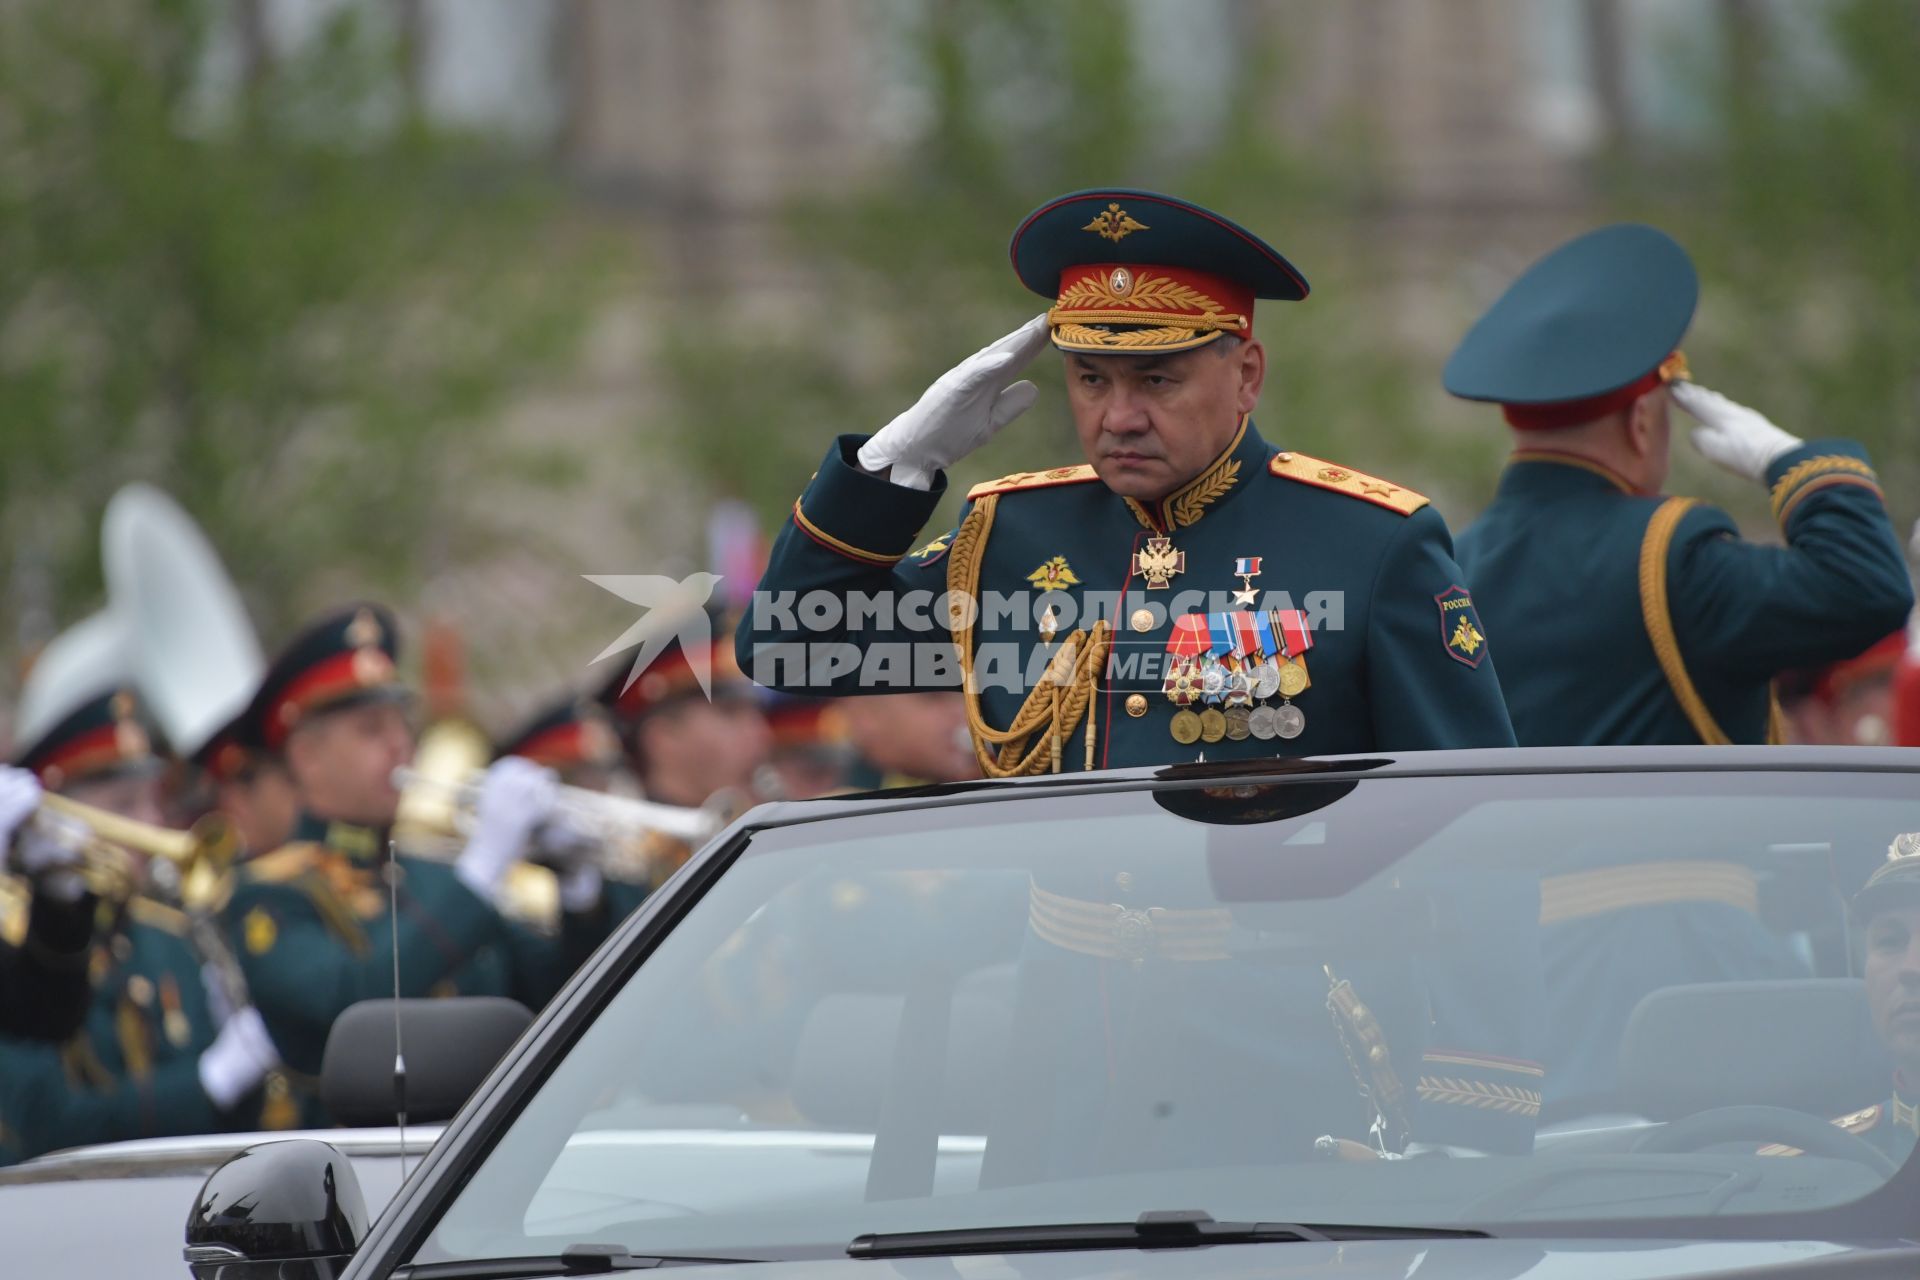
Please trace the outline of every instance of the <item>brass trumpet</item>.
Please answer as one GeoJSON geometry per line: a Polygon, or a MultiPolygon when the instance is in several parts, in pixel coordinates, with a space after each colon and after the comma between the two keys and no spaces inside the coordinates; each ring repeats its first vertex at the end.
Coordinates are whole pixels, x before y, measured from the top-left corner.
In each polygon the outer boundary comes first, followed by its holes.
{"type": "Polygon", "coordinates": [[[132,893],[136,879],[128,850],[172,865],[183,887],[215,883],[231,866],[238,852],[238,839],[223,814],[209,813],[187,831],[163,828],[48,792],[40,798],[40,812],[56,816],[56,822],[39,824],[59,840],[73,839],[76,832],[82,868],[95,892],[107,897],[123,898],[132,893]]]}
{"type": "MultiPolygon", "coordinates": [[[[583,835],[607,845],[651,831],[691,842],[703,841],[726,825],[722,814],[705,809],[673,806],[631,797],[561,785],[556,813],[583,835]]],[[[404,796],[430,792],[451,803],[455,829],[470,826],[484,776],[478,770],[453,780],[404,766],[395,771],[394,782],[404,796]]]]}
{"type": "Polygon", "coordinates": [[[37,814],[54,815],[57,821],[43,824],[57,840],[77,839],[82,871],[95,894],[124,902],[140,888],[128,850],[163,862],[171,868],[164,896],[177,898],[188,919],[190,941],[201,962],[213,966],[231,1011],[250,1003],[244,975],[214,916],[227,889],[227,875],[238,854],[238,838],[224,814],[207,813],[188,831],[160,827],[50,793],[44,793],[37,814]]]}

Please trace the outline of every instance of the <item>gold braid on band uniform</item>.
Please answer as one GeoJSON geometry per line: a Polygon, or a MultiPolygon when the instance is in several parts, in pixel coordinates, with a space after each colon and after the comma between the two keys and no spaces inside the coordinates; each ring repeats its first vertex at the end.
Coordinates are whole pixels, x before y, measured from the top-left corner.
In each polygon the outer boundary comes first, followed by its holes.
{"type": "Polygon", "coordinates": [[[1038,686],[1031,690],[1007,730],[995,730],[984,721],[974,680],[974,634],[978,611],[980,566],[997,505],[997,493],[980,497],[952,540],[948,556],[947,584],[953,613],[950,624],[962,674],[962,692],[976,756],[986,778],[1012,777],[1060,771],[1062,744],[1086,716],[1085,768],[1094,768],[1096,732],[1092,698],[1111,647],[1111,627],[1106,619],[1097,619],[1090,630],[1078,629],[1065,638],[1038,686]],[[976,602],[970,616],[964,616],[968,602],[976,602]]]}

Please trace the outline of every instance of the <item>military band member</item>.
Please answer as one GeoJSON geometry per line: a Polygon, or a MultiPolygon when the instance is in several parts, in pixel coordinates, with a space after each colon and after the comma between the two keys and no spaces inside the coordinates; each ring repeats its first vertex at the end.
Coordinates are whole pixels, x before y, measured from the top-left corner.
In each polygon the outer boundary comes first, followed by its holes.
{"type": "Polygon", "coordinates": [[[1288,261],[1253,233],[1186,201],[1130,189],[1074,192],[1039,207],[1016,228],[1010,250],[1019,281],[1051,302],[1049,311],[964,361],[874,436],[844,435],[833,444],[779,537],[737,649],[753,678],[791,692],[897,692],[907,687],[964,687],[978,759],[987,776],[1257,756],[1512,745],[1484,627],[1437,512],[1404,486],[1267,443],[1251,421],[1266,382],[1266,348],[1254,333],[1255,299],[1302,300],[1308,285],[1288,261]],[[1049,342],[1061,352],[1067,392],[1085,462],[1016,474],[972,488],[958,529],[908,551],[945,494],[946,470],[1021,414],[1037,394],[1018,374],[1049,342]],[[888,618],[811,605],[875,598],[896,606],[888,618]],[[946,607],[916,608],[912,601],[947,594],[946,607]]]}
{"type": "MultiPolygon", "coordinates": [[[[634,775],[646,800],[692,809],[710,808],[721,818],[732,818],[762,798],[773,798],[772,734],[761,707],[760,694],[735,663],[730,631],[723,619],[711,618],[703,644],[708,662],[709,688],[704,693],[683,642],[677,636],[630,682],[627,668],[616,669],[599,691],[598,700],[609,708],[622,735],[634,775]]],[[[675,836],[649,831],[640,854],[647,871],[637,897],[631,884],[616,886],[610,894],[615,916],[629,912],[643,894],[679,869],[694,850],[690,842],[675,836]]]]}
{"type": "Polygon", "coordinates": [[[31,827],[43,793],[36,777],[28,770],[0,765],[0,852],[8,852],[7,867],[26,878],[30,893],[22,936],[0,943],[0,1036],[55,1042],[67,1039],[85,1019],[90,993],[87,970],[95,904],[79,869],[79,852],[70,845],[42,837],[31,827]]]}
{"type": "Polygon", "coordinates": [[[842,710],[843,700],[766,692],[762,706],[772,742],[768,760],[779,782],[779,793],[782,799],[804,799],[866,789],[853,779],[855,768],[861,763],[851,741],[851,728],[842,710]]]}
{"type": "Polygon", "coordinates": [[[215,807],[233,829],[239,859],[278,848],[288,840],[299,812],[299,800],[283,762],[254,739],[252,721],[243,713],[213,736],[192,758],[212,787],[215,807]]]}
{"type": "Polygon", "coordinates": [[[260,742],[281,759],[301,800],[301,811],[289,843],[240,867],[227,918],[251,988],[284,1059],[308,1123],[319,1118],[312,1091],[333,1018],[357,1000],[394,996],[397,951],[400,995],[506,994],[538,1009],[604,933],[604,919],[566,916],[560,939],[545,938],[505,920],[494,904],[509,871],[555,803],[554,775],[525,759],[507,758],[491,766],[478,799],[473,833],[451,864],[401,853],[390,860],[387,837],[399,802],[393,773],[411,759],[415,739],[405,711],[409,693],[396,674],[397,637],[393,617],[371,604],[331,613],[296,636],[272,662],[249,712],[260,742]],[[398,920],[390,916],[389,865],[398,920]]]}
{"type": "MultiPolygon", "coordinates": [[[[538,712],[534,718],[497,746],[496,759],[519,758],[550,771],[562,785],[582,791],[609,792],[625,772],[624,758],[612,720],[605,709],[586,696],[570,695],[538,712]]],[[[626,847],[606,848],[593,833],[557,814],[538,826],[526,856],[536,867],[519,869],[519,873],[540,868],[552,874],[554,907],[560,912],[592,916],[604,906],[618,909],[631,894],[620,878],[640,879],[636,859],[626,847]]],[[[621,917],[607,916],[608,927],[621,917]]]]}
{"type": "Polygon", "coordinates": [[[1460,558],[1488,626],[1500,637],[1502,683],[1521,745],[1762,742],[1770,737],[1769,681],[1785,670],[1850,658],[1905,623],[1914,598],[1876,476],[1861,445],[1842,439],[1802,441],[1755,412],[1691,382],[1678,346],[1693,316],[1699,286],[1690,258],[1677,243],[1651,226],[1618,225],[1591,232],[1555,250],[1526,271],[1470,330],[1446,365],[1445,386],[1457,397],[1499,403],[1515,448],[1493,504],[1460,538],[1460,558]],[[1700,502],[1663,495],[1669,472],[1670,403],[1698,419],[1693,444],[1709,461],[1768,490],[1785,546],[1747,543],[1728,514],[1700,502]]]}
{"type": "MultiPolygon", "coordinates": [[[[255,1127],[260,1113],[260,1087],[277,1062],[276,1052],[257,1009],[234,1001],[196,939],[193,921],[180,906],[150,895],[146,877],[163,878],[173,868],[142,870],[140,858],[128,855],[134,874],[125,899],[104,903],[90,967],[92,994],[84,1028],[58,1048],[5,1045],[0,1115],[18,1156],[76,1144],[255,1127]]],[[[161,757],[155,756],[133,692],[119,689],[87,698],[27,747],[20,760],[44,788],[118,815],[151,823],[159,817],[161,757]]]]}

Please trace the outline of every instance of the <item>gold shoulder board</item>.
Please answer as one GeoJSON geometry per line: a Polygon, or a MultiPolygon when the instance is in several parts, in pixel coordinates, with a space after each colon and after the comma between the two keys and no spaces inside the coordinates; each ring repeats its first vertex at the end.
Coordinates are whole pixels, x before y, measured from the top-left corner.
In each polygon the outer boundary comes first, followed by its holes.
{"type": "Polygon", "coordinates": [[[1083,464],[1077,466],[1061,467],[1035,472],[1019,472],[972,486],[967,496],[970,501],[986,495],[1033,488],[1040,488],[1079,483],[1096,480],[1098,476],[1091,465],[1083,464]]]}
{"type": "Polygon", "coordinates": [[[175,936],[184,937],[189,933],[189,920],[183,911],[142,896],[135,896],[128,902],[128,915],[133,921],[175,936]]]}
{"type": "Polygon", "coordinates": [[[239,868],[240,875],[247,881],[258,883],[280,884],[289,883],[308,870],[318,865],[324,854],[324,846],[311,842],[300,842],[282,846],[270,852],[247,860],[239,868]]]}
{"type": "Polygon", "coordinates": [[[1430,503],[1428,498],[1416,492],[1344,466],[1296,452],[1281,451],[1271,459],[1270,471],[1276,476],[1344,494],[1410,516],[1430,503]]]}

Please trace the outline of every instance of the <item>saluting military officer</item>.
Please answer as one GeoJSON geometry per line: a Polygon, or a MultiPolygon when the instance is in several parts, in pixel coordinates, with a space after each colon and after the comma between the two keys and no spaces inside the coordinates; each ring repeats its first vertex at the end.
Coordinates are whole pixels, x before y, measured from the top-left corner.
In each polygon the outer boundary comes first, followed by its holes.
{"type": "Polygon", "coordinates": [[[1685,249],[1655,228],[1629,223],[1595,230],[1555,250],[1527,270],[1469,331],[1445,367],[1444,384],[1454,396],[1501,404],[1515,447],[1492,505],[1461,537],[1459,552],[1482,617],[1500,642],[1502,684],[1521,745],[1764,742],[1769,736],[1769,682],[1782,671],[1850,658],[1904,624],[1914,601],[1904,562],[1865,449],[1847,440],[1802,441],[1751,410],[1691,382],[1678,347],[1695,311],[1699,281],[1685,249]],[[1699,420],[1692,443],[1710,462],[1768,489],[1785,547],[1744,542],[1727,513],[1690,499],[1663,495],[1669,471],[1670,402],[1699,420]]]}
{"type": "MultiPolygon", "coordinates": [[[[738,647],[755,679],[799,691],[858,693],[941,686],[934,659],[955,656],[977,760],[987,776],[1295,754],[1513,745],[1487,642],[1438,513],[1406,487],[1266,443],[1251,422],[1266,377],[1266,350],[1255,334],[1255,299],[1303,300],[1308,285],[1288,261],[1253,233],[1184,200],[1129,189],[1075,192],[1041,206],[1016,228],[1010,250],[1018,279],[1053,304],[1048,312],[963,362],[877,435],[837,440],[780,535],[738,647]],[[906,554],[945,490],[944,470],[1028,408],[1037,392],[1017,374],[1049,341],[1060,350],[1084,464],[1016,474],[972,489],[958,529],[906,554]],[[951,610],[915,603],[945,593],[951,610]]],[[[1201,876],[1145,872],[1119,854],[1099,875],[1039,877],[1018,976],[1022,1000],[1062,988],[1098,992],[1116,1008],[1184,1007],[1185,1046],[1201,1057],[1257,1061],[1291,1135],[1273,1150],[1279,1158],[1312,1159],[1316,1098],[1354,1098],[1357,1083],[1328,1021],[1304,1034],[1258,1014],[1299,983],[1324,1000],[1355,991],[1324,972],[1325,957],[1289,967],[1223,954],[1205,974],[1175,953],[1128,951],[1115,921],[1227,916],[1201,876]],[[1048,923],[1074,921],[1058,940],[1048,923]]],[[[1494,1034],[1451,1018],[1447,1075],[1463,1086],[1381,1141],[1397,1150],[1412,1141],[1499,1151],[1530,1147],[1541,1071],[1527,1059],[1521,1001],[1483,990],[1494,1034]]],[[[1423,973],[1359,979],[1365,1007],[1476,1002],[1469,975],[1438,962],[1423,973]]],[[[1515,954],[1528,958],[1537,896],[1520,884],[1515,954]]],[[[1382,1048],[1410,1072],[1426,1049],[1403,1038],[1382,1048]]],[[[1248,1132],[1271,1133],[1272,1116],[1248,1118],[1248,1132]]],[[[1534,974],[1523,959],[1510,979],[1516,989],[1534,974]]],[[[1091,1001],[1072,1015],[1105,1018],[1091,1001]]]]}
{"type": "MultiPolygon", "coordinates": [[[[260,1085],[278,1060],[260,1015],[220,985],[214,957],[199,951],[192,920],[179,906],[156,899],[138,876],[124,900],[102,903],[98,939],[91,961],[92,996],[83,1029],[59,1048],[8,1042],[1,1050],[0,1115],[17,1156],[83,1143],[255,1127],[260,1111],[260,1085]]],[[[29,744],[19,759],[44,788],[121,816],[152,823],[160,817],[161,766],[132,690],[116,688],[82,699],[29,744]]]]}
{"type": "Polygon", "coordinates": [[[1265,442],[1251,421],[1266,378],[1266,349],[1254,333],[1255,299],[1303,300],[1307,281],[1268,243],[1216,213],[1168,196],[1133,190],[1091,190],[1052,199],[1021,221],[1010,248],[1019,281],[1053,303],[1047,312],[964,361],[878,434],[837,439],[782,530],[738,644],[741,663],[756,680],[790,691],[851,693],[962,685],[979,762],[988,776],[1243,757],[1513,744],[1483,627],[1438,513],[1406,487],[1265,442]],[[958,529],[909,554],[908,547],[944,496],[945,470],[1029,408],[1037,392],[1017,375],[1050,341],[1063,354],[1068,396],[1086,462],[1013,475],[972,488],[958,529]]]}
{"type": "MultiPolygon", "coordinates": [[[[1693,315],[1699,284],[1687,253],[1663,232],[1639,224],[1591,232],[1550,253],[1520,277],[1467,334],[1445,368],[1445,387],[1457,396],[1500,403],[1516,445],[1493,504],[1460,538],[1460,559],[1489,629],[1500,638],[1502,682],[1522,745],[1763,742],[1769,735],[1769,680],[1782,669],[1855,654],[1901,623],[1912,603],[1904,567],[1865,450],[1848,441],[1801,442],[1756,413],[1690,382],[1678,347],[1693,315]],[[1670,399],[1700,420],[1693,442],[1708,459],[1770,489],[1786,547],[1745,543],[1724,511],[1661,493],[1668,476],[1670,399]]],[[[1658,845],[1613,851],[1541,886],[1550,1025],[1545,1115],[1550,1119],[1617,1110],[1615,1052],[1637,1001],[1662,985],[1791,976],[1801,967],[1758,918],[1755,873],[1742,863],[1669,859],[1658,845]]]]}
{"type": "Polygon", "coordinates": [[[392,776],[412,755],[414,740],[404,707],[410,695],[396,674],[397,635],[393,617],[379,606],[361,605],[327,615],[296,636],[274,660],[250,709],[259,741],[283,761],[303,806],[289,844],[242,864],[227,912],[249,985],[280,1048],[307,1122],[318,1121],[314,1081],[333,1018],[357,1000],[395,995],[395,951],[399,958],[399,995],[501,994],[539,1008],[604,933],[605,919],[595,908],[566,914],[557,940],[504,920],[495,903],[509,869],[554,807],[554,775],[525,759],[507,758],[490,767],[478,799],[474,832],[451,865],[401,853],[390,860],[387,837],[400,800],[392,776]],[[398,929],[390,921],[388,867],[397,899],[398,929]]]}

